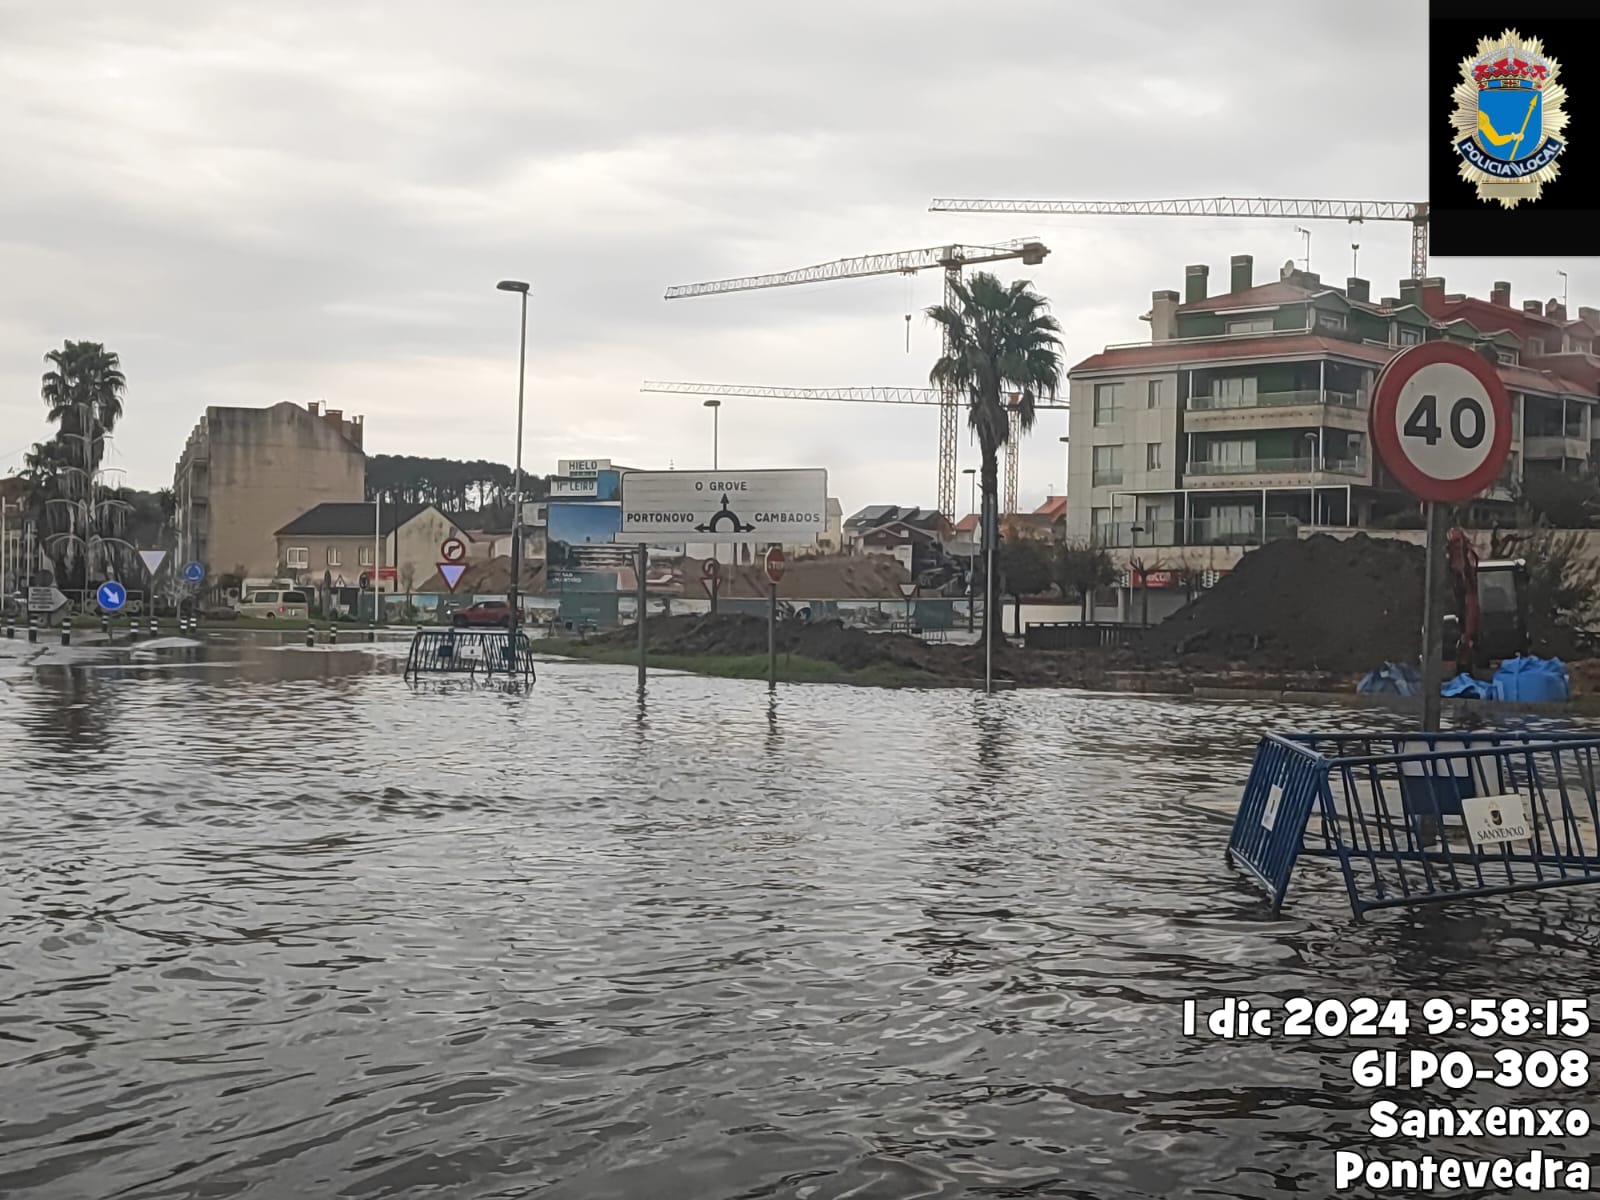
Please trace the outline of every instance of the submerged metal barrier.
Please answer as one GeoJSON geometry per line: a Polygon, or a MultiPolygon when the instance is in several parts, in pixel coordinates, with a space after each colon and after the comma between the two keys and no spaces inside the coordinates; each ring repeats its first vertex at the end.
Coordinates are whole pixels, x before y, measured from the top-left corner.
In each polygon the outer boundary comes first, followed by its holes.
{"type": "Polygon", "coordinates": [[[414,634],[403,675],[408,680],[427,675],[507,676],[520,676],[530,685],[536,677],[531,640],[521,631],[453,629],[442,630],[419,630],[414,634]]]}
{"type": "Polygon", "coordinates": [[[1300,855],[1336,859],[1357,920],[1370,910],[1600,882],[1600,737],[1586,734],[1502,733],[1268,735],[1258,746],[1230,836],[1227,856],[1269,892],[1274,914],[1280,907],[1300,855]]]}

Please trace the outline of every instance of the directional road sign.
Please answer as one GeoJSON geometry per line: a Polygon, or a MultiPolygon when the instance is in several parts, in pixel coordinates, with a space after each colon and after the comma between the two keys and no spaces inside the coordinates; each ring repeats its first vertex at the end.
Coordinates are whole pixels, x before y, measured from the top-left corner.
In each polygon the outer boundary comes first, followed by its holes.
{"type": "Polygon", "coordinates": [[[153,576],[160,567],[166,556],[166,550],[140,550],[138,554],[148,573],[153,576]]]}
{"type": "Polygon", "coordinates": [[[203,564],[198,561],[190,561],[183,568],[182,575],[185,581],[193,584],[202,582],[206,574],[206,570],[203,564]]]}
{"type": "Polygon", "coordinates": [[[126,590],[120,583],[113,581],[105,581],[98,587],[96,594],[96,602],[103,611],[113,613],[120,611],[126,603],[127,597],[126,590]]]}
{"type": "Polygon", "coordinates": [[[1458,502],[1482,494],[1498,477],[1507,459],[1512,435],[1511,403],[1496,366],[1476,351],[1458,343],[1434,341],[1410,347],[1389,361],[1375,384],[1371,416],[1371,438],[1384,465],[1400,484],[1423,501],[1458,502]]]}

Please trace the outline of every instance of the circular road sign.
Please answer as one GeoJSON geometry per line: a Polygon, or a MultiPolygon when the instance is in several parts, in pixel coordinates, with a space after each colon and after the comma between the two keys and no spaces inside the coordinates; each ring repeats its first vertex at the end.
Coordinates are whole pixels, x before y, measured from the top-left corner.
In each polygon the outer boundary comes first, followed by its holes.
{"type": "Polygon", "coordinates": [[[706,560],[702,563],[702,575],[705,580],[713,580],[718,577],[720,570],[720,564],[716,559],[706,560]]]}
{"type": "Polygon", "coordinates": [[[772,547],[766,553],[764,563],[766,575],[771,583],[776,584],[780,582],[785,572],[786,566],[785,559],[782,549],[778,547],[772,547]]]}
{"type": "Polygon", "coordinates": [[[1510,400],[1496,366],[1476,351],[1458,343],[1427,342],[1400,352],[1382,371],[1375,386],[1371,416],[1372,440],[1383,463],[1402,486],[1424,501],[1457,502],[1480,494],[1496,480],[1507,458],[1512,437],[1510,400]]]}
{"type": "Polygon", "coordinates": [[[198,583],[204,580],[206,572],[203,564],[198,561],[191,561],[183,567],[182,575],[186,581],[192,583],[198,583]]]}
{"type": "Polygon", "coordinates": [[[462,561],[466,555],[466,546],[460,539],[452,537],[441,543],[440,550],[441,557],[447,562],[453,563],[462,561]]]}
{"type": "Polygon", "coordinates": [[[101,584],[96,592],[96,602],[101,609],[109,613],[119,612],[125,605],[127,598],[126,591],[122,584],[113,581],[106,581],[101,584]]]}

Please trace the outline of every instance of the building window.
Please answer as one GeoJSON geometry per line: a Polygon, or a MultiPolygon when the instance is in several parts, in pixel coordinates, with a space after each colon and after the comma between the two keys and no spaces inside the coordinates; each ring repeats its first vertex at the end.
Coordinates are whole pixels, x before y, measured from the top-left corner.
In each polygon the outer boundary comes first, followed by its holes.
{"type": "Polygon", "coordinates": [[[1342,331],[1346,328],[1346,319],[1344,314],[1318,311],[1316,321],[1317,329],[1324,329],[1342,331]]]}
{"type": "Polygon", "coordinates": [[[1163,390],[1163,381],[1159,379],[1147,381],[1147,409],[1155,409],[1161,406],[1163,390]]]}
{"type": "Polygon", "coordinates": [[[1158,442],[1146,443],[1146,470],[1158,470],[1162,468],[1162,444],[1158,442]]]}
{"type": "Polygon", "coordinates": [[[1122,445],[1107,445],[1093,447],[1092,485],[1096,486],[1117,485],[1123,483],[1122,466],[1122,445]]]}
{"type": "MultiPolygon", "coordinates": [[[[1525,345],[1528,353],[1535,356],[1544,354],[1544,346],[1542,340],[1530,338],[1525,345]]],[[[1573,343],[1573,348],[1582,351],[1583,347],[1577,343],[1573,343]]]]}
{"type": "Polygon", "coordinates": [[[1095,384],[1094,392],[1093,411],[1094,425],[1099,426],[1111,424],[1119,419],[1122,384],[1118,383],[1095,384]]]}
{"type": "Polygon", "coordinates": [[[329,567],[337,567],[342,565],[342,555],[340,549],[336,547],[329,546],[326,553],[326,562],[329,567]]]}
{"type": "Polygon", "coordinates": [[[1091,536],[1094,543],[1100,545],[1108,545],[1111,539],[1112,523],[1112,509],[1108,507],[1098,508],[1091,509],[1091,536]]]}
{"type": "Polygon", "coordinates": [[[309,551],[307,547],[288,547],[285,552],[285,561],[287,566],[291,568],[306,569],[309,565],[309,551]]]}
{"type": "Polygon", "coordinates": [[[1220,468],[1229,468],[1246,470],[1254,467],[1256,462],[1256,444],[1254,440],[1232,439],[1202,443],[1199,449],[1203,451],[1203,461],[1220,468]]]}
{"type": "Polygon", "coordinates": [[[361,566],[371,566],[373,563],[373,551],[371,546],[364,546],[359,549],[358,559],[361,566]]]}
{"type": "Polygon", "coordinates": [[[1420,330],[1404,327],[1397,327],[1397,344],[1401,346],[1407,346],[1419,344],[1422,340],[1422,334],[1420,330]]]}
{"type": "Polygon", "coordinates": [[[1500,364],[1510,366],[1517,365],[1518,359],[1517,351],[1506,349],[1496,349],[1496,356],[1500,364]]]}
{"type": "Polygon", "coordinates": [[[1274,329],[1273,320],[1270,316],[1230,320],[1225,323],[1225,334],[1243,334],[1265,332],[1270,332],[1274,329]]]}
{"type": "Polygon", "coordinates": [[[1212,384],[1213,400],[1213,407],[1220,408],[1254,407],[1257,399],[1257,380],[1252,377],[1217,378],[1212,384]]]}

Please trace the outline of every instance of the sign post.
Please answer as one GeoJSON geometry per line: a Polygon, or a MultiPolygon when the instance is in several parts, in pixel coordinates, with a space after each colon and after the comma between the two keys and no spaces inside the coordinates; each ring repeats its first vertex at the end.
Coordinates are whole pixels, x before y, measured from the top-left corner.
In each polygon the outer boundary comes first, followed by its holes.
{"type": "Polygon", "coordinates": [[[1437,596],[1440,563],[1445,552],[1445,505],[1462,502],[1482,493],[1497,479],[1508,456],[1512,433],[1511,401],[1495,365],[1482,354],[1462,344],[1434,340],[1411,347],[1389,361],[1375,383],[1370,421],[1372,442],[1389,473],[1424,504],[1426,527],[1421,662],[1424,732],[1439,730],[1442,653],[1437,596]]]}
{"type": "Polygon", "coordinates": [[[646,626],[648,547],[641,543],[636,548],[636,566],[637,610],[636,619],[638,630],[638,686],[642,699],[646,686],[646,626]]]}
{"type": "Polygon", "coordinates": [[[712,615],[716,615],[718,611],[719,585],[720,579],[720,563],[714,559],[704,560],[702,567],[702,575],[704,584],[709,595],[712,615]]]}
{"type": "Polygon", "coordinates": [[[769,670],[768,675],[769,689],[775,689],[777,680],[776,630],[778,600],[778,586],[786,570],[785,558],[781,546],[772,546],[767,551],[764,562],[765,571],[769,584],[768,633],[769,670]]]}

